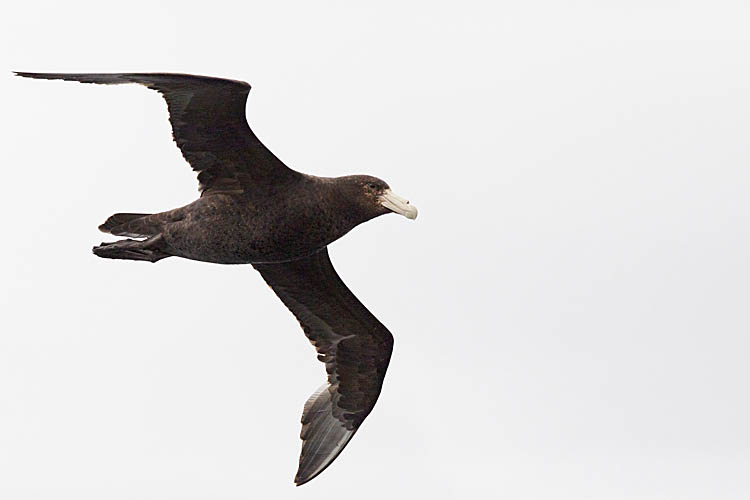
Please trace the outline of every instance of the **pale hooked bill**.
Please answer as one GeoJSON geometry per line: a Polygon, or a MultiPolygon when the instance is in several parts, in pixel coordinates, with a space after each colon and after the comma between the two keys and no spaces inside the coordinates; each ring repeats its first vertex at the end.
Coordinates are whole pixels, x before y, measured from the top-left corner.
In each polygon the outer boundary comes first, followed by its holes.
{"type": "Polygon", "coordinates": [[[408,200],[394,193],[390,189],[386,189],[380,197],[381,204],[394,212],[404,216],[410,219],[416,219],[418,212],[417,208],[412,205],[410,205],[408,200]]]}

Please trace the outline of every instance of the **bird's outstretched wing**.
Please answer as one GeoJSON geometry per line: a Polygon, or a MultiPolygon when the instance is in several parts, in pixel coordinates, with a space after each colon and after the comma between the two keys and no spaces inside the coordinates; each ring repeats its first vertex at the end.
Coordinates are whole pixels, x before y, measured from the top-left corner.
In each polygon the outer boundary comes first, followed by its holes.
{"type": "Polygon", "coordinates": [[[318,352],[318,359],[325,363],[329,381],[309,398],[304,407],[301,437],[303,441],[301,456],[295,483],[300,485],[316,477],[338,456],[375,405],[392,352],[393,338],[389,331],[370,313],[345,285],[335,271],[325,248],[316,254],[300,260],[276,264],[253,264],[268,284],[299,321],[305,333],[318,352]]]}
{"type": "Polygon", "coordinates": [[[160,92],[167,102],[174,139],[185,158],[197,173],[202,194],[224,193],[241,194],[249,190],[281,185],[296,179],[300,174],[288,168],[261,143],[248,126],[245,114],[245,107],[250,85],[244,82],[196,75],[159,73],[65,74],[15,72],[19,76],[40,79],[55,79],[102,84],[114,84],[137,83],[160,92]]]}

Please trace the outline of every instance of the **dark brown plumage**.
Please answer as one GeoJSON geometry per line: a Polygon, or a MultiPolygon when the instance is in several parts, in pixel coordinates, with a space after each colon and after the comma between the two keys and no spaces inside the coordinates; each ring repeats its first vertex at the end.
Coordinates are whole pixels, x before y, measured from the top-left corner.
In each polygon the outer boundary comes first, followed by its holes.
{"type": "Polygon", "coordinates": [[[329,382],[308,400],[302,418],[302,433],[303,445],[298,472],[294,482],[301,484],[319,474],[343,449],[372,409],[378,397],[390,358],[393,345],[393,336],[359,301],[339,278],[329,259],[327,249],[323,249],[311,256],[284,264],[254,264],[256,269],[300,322],[306,335],[317,349],[319,360],[325,363],[329,382]]]}
{"type": "Polygon", "coordinates": [[[121,213],[111,216],[100,227],[101,231],[129,238],[99,245],[93,251],[100,257],[155,262],[171,256],[228,264],[252,264],[297,319],[327,368],[328,382],[306,402],[302,419],[303,446],[295,482],[300,485],[317,476],[337,457],[372,409],[378,397],[393,347],[393,336],[352,294],[336,273],[328,257],[327,245],[363,222],[392,211],[413,219],[417,210],[406,201],[392,193],[386,183],[376,178],[362,175],[333,178],[311,177],[288,168],[257,139],[245,120],[245,102],[251,86],[243,82],[200,76],[173,74],[54,74],[17,72],[18,76],[107,84],[137,83],[160,92],[167,102],[175,142],[198,175],[201,197],[187,206],[156,214],[121,213]]]}

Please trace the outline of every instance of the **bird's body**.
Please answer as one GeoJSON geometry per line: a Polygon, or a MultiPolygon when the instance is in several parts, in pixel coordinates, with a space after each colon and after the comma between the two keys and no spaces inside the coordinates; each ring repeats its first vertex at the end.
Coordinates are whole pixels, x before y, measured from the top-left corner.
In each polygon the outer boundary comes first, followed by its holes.
{"type": "Polygon", "coordinates": [[[318,353],[318,359],[326,364],[327,383],[306,402],[302,418],[302,452],[295,482],[300,485],[317,476],[336,458],[373,408],[379,394],[392,351],[393,337],[387,329],[361,304],[338,277],[328,257],[327,246],[361,223],[392,211],[413,219],[417,210],[392,192],[386,183],[374,177],[362,175],[328,178],[311,176],[289,169],[259,141],[245,122],[245,102],[251,86],[243,82],[192,75],[158,73],[72,74],[17,73],[24,77],[106,84],[138,83],[161,93],[167,102],[175,142],[198,175],[201,197],[183,207],[155,214],[121,213],[111,216],[99,227],[102,231],[127,238],[93,247],[99,257],[156,262],[171,256],[224,264],[252,264],[297,319],[318,353]]]}
{"type": "MultiPolygon", "coordinates": [[[[108,228],[109,220],[102,225],[102,230],[116,235],[142,237],[160,236],[159,248],[164,254],[202,261],[225,264],[284,262],[309,256],[344,235],[359,223],[357,212],[350,212],[342,201],[341,182],[337,179],[300,175],[281,189],[255,196],[225,193],[203,196],[189,205],[157,214],[133,214],[141,217],[126,218],[118,224],[118,213],[108,228]]],[[[94,251],[105,254],[114,248],[104,243],[94,251]]]]}

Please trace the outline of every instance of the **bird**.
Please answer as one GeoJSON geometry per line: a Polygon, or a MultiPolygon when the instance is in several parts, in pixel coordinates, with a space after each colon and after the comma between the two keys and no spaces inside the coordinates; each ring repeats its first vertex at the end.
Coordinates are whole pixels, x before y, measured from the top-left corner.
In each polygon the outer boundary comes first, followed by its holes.
{"type": "Polygon", "coordinates": [[[160,93],[167,103],[173,138],[186,161],[197,172],[200,196],[189,205],[158,213],[117,213],[106,219],[99,230],[125,239],[95,245],[93,253],[102,258],[157,262],[170,256],[222,264],[251,264],[297,320],[317,352],[317,359],[325,364],[327,380],[304,404],[301,429],[302,448],[294,481],[297,487],[315,478],[337,458],[373,409],[380,393],[393,348],[393,337],[389,330],[360,302],[339,277],[330,260],[327,246],[363,222],[392,212],[414,220],[419,212],[409,201],[395,194],[386,182],[370,175],[352,175],[332,178],[309,175],[291,169],[266,148],[248,126],[245,108],[251,86],[244,81],[177,73],[42,73],[14,72],[18,76],[36,79],[75,81],[94,84],[139,84],[160,93]]]}

